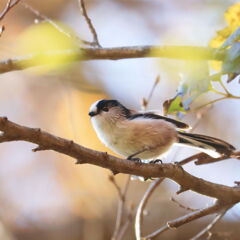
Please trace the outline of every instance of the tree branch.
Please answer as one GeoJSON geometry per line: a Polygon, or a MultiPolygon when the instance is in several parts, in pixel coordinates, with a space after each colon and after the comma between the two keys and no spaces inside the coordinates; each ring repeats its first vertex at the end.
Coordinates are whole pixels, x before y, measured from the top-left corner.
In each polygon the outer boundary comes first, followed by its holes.
{"type": "Polygon", "coordinates": [[[135,235],[137,240],[141,240],[142,236],[142,232],[143,218],[143,212],[145,208],[148,201],[152,194],[159,184],[161,184],[164,179],[163,177],[152,182],[148,189],[147,190],[144,194],[144,195],[141,200],[137,208],[137,211],[135,219],[135,235]]]}
{"type": "MultiPolygon", "coordinates": [[[[109,178],[110,182],[112,182],[115,187],[117,191],[119,196],[119,200],[117,214],[116,220],[115,227],[111,240],[118,240],[122,239],[120,237],[120,233],[122,229],[124,213],[125,204],[126,200],[126,196],[130,181],[130,174],[127,178],[126,184],[122,190],[116,182],[114,176],[110,175],[109,178]]],[[[124,232],[121,235],[122,237],[124,233],[124,232]]]]}
{"type": "MultiPolygon", "coordinates": [[[[200,218],[217,212],[224,208],[227,205],[223,205],[221,202],[217,201],[216,203],[209,207],[202,209],[196,211],[186,215],[173,220],[167,222],[164,226],[152,233],[143,238],[146,239],[153,239],[160,235],[162,233],[170,229],[177,228],[185,224],[193,221],[200,218]]],[[[229,204],[227,208],[228,210],[229,208],[229,204]]]]}
{"type": "Polygon", "coordinates": [[[203,236],[204,234],[209,233],[210,233],[210,231],[217,223],[218,222],[220,221],[225,214],[232,206],[231,207],[227,207],[223,209],[222,210],[221,212],[217,214],[217,216],[213,219],[211,223],[209,224],[201,231],[196,235],[189,240],[196,240],[203,236]]]}
{"type": "Polygon", "coordinates": [[[78,0],[79,6],[81,10],[82,14],[85,19],[90,30],[93,36],[93,40],[92,45],[95,46],[96,46],[101,48],[101,46],[99,42],[97,33],[94,27],[92,22],[87,13],[87,11],[85,5],[84,0],[78,0]]]}
{"type": "Polygon", "coordinates": [[[0,142],[19,141],[26,141],[39,145],[35,150],[53,150],[71,157],[77,159],[77,163],[88,163],[109,169],[112,171],[140,176],[148,178],[151,177],[167,177],[178,183],[182,188],[194,191],[201,194],[218,199],[227,204],[233,204],[240,201],[240,187],[230,187],[219,184],[212,183],[196,177],[186,172],[182,167],[177,164],[154,164],[138,163],[119,158],[109,155],[106,153],[93,150],[86,148],[69,140],[55,136],[39,129],[22,126],[12,122],[4,117],[0,117],[0,129],[3,133],[0,137],[0,142]]]}
{"type": "Polygon", "coordinates": [[[75,50],[71,49],[68,50],[50,51],[40,55],[39,54],[35,54],[8,59],[0,61],[0,73],[3,73],[18,70],[22,70],[31,67],[38,66],[42,66],[51,62],[51,59],[56,59],[56,57],[64,57],[64,59],[69,59],[68,62],[80,61],[87,60],[114,60],[134,58],[165,58],[185,60],[223,60],[225,56],[225,51],[220,51],[216,49],[207,47],[179,46],[155,46],[147,45],[145,46],[132,46],[109,48],[79,48],[79,50],[75,50]],[[49,58],[48,63],[42,62],[41,60],[43,55],[49,58]]]}
{"type": "Polygon", "coordinates": [[[16,0],[13,2],[12,0],[8,0],[8,1],[3,11],[1,12],[0,17],[0,21],[2,20],[9,11],[21,1],[22,0],[16,0]]]}

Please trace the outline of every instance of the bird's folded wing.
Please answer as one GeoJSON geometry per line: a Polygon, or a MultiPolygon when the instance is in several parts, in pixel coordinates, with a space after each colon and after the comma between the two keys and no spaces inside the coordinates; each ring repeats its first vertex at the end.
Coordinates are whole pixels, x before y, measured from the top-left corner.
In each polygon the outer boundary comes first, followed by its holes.
{"type": "Polygon", "coordinates": [[[144,113],[138,113],[134,114],[129,117],[130,120],[139,118],[143,117],[141,118],[157,119],[164,120],[173,124],[177,127],[176,128],[184,130],[191,129],[191,127],[187,124],[180,121],[163,116],[160,115],[160,114],[153,112],[148,112],[144,113]]]}

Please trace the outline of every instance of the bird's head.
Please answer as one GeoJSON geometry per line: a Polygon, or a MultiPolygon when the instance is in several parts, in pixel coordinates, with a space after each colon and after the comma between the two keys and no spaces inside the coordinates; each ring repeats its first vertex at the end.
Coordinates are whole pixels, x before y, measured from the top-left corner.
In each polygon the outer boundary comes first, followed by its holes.
{"type": "Polygon", "coordinates": [[[127,118],[130,114],[131,113],[130,110],[125,107],[120,103],[116,100],[108,100],[102,99],[104,100],[100,100],[92,104],[92,105],[90,108],[89,115],[90,117],[95,119],[96,118],[100,120],[100,119],[109,120],[113,121],[120,118],[127,118]]]}

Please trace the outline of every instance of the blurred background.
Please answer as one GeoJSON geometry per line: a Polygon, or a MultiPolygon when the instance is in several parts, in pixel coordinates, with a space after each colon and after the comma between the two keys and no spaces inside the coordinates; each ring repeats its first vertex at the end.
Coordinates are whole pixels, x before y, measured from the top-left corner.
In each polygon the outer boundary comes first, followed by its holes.
{"type": "MultiPolygon", "coordinates": [[[[74,160],[51,151],[32,153],[33,144],[22,142],[0,144],[1,167],[0,172],[0,220],[0,240],[52,239],[65,240],[105,240],[111,238],[114,228],[117,211],[118,195],[114,186],[109,180],[110,171],[90,165],[75,165],[74,160]]],[[[146,58],[114,61],[104,60],[78,62],[67,66],[51,69],[41,67],[1,74],[0,103],[0,114],[17,123],[33,127],[39,127],[56,135],[73,140],[84,146],[111,153],[98,140],[91,126],[87,113],[91,104],[98,99],[107,98],[117,99],[130,108],[141,109],[142,98],[148,96],[157,75],[162,79],[156,88],[148,108],[162,111],[162,103],[175,95],[181,71],[181,61],[146,58]]],[[[223,14],[229,6],[237,2],[233,0],[167,0],[87,0],[86,5],[89,14],[98,33],[99,40],[102,46],[107,47],[154,44],[163,45],[185,45],[206,46],[217,30],[225,25],[223,14]]],[[[221,138],[240,148],[239,100],[225,100],[214,105],[201,119],[195,132],[206,134],[221,138]]],[[[66,26],[82,39],[91,41],[92,37],[79,9],[77,0],[57,0],[47,1],[29,0],[24,1],[36,9],[42,14],[66,26]]],[[[20,55],[19,46],[26,31],[36,24],[38,18],[20,3],[10,11],[1,23],[5,25],[6,29],[0,39],[0,58],[5,59],[20,55]]],[[[188,213],[169,200],[177,192],[178,186],[170,180],[165,180],[152,197],[148,205],[143,230],[145,234],[155,230],[167,221],[188,213]]],[[[229,160],[204,166],[190,165],[183,167],[192,174],[210,181],[231,186],[239,179],[239,163],[235,160],[229,160]]],[[[212,232],[217,232],[212,239],[239,239],[239,207],[235,206],[216,227],[212,232]]],[[[188,239],[202,229],[213,218],[207,217],[162,235],[162,239],[188,239]]],[[[150,182],[131,181],[127,195],[126,207],[136,207],[150,182]]],[[[187,192],[175,197],[182,203],[193,208],[201,208],[213,203],[212,199],[191,192],[187,192]]],[[[163,161],[177,161],[196,152],[175,147],[163,161]]],[[[187,114],[183,120],[192,125],[197,121],[196,114],[187,114]]],[[[120,174],[115,177],[117,183],[122,187],[128,179],[126,175],[120,174]]],[[[134,239],[133,222],[129,227],[123,239],[134,239]]],[[[236,94],[240,94],[239,84],[235,81],[227,86],[236,94]]],[[[43,35],[39,46],[47,43],[47,35],[43,35]]],[[[1,0],[0,5],[1,9],[5,7],[6,1],[1,0]]],[[[206,95],[206,100],[214,98],[214,95],[206,95]]]]}

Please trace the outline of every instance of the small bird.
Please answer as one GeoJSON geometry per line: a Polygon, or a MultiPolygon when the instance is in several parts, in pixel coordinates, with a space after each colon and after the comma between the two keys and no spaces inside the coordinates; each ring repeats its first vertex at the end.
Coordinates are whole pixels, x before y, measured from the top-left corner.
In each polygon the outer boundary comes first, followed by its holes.
{"type": "Polygon", "coordinates": [[[143,160],[151,160],[156,159],[168,151],[173,144],[179,144],[196,148],[212,157],[217,158],[223,156],[229,156],[235,149],[232,145],[220,139],[199,134],[187,133],[186,130],[190,128],[187,124],[167,117],[165,117],[153,112],[136,112],[138,111],[128,109],[116,100],[99,100],[93,104],[90,108],[89,116],[91,117],[91,121],[99,139],[108,147],[115,152],[125,157],[130,160],[142,159],[143,160]]]}

